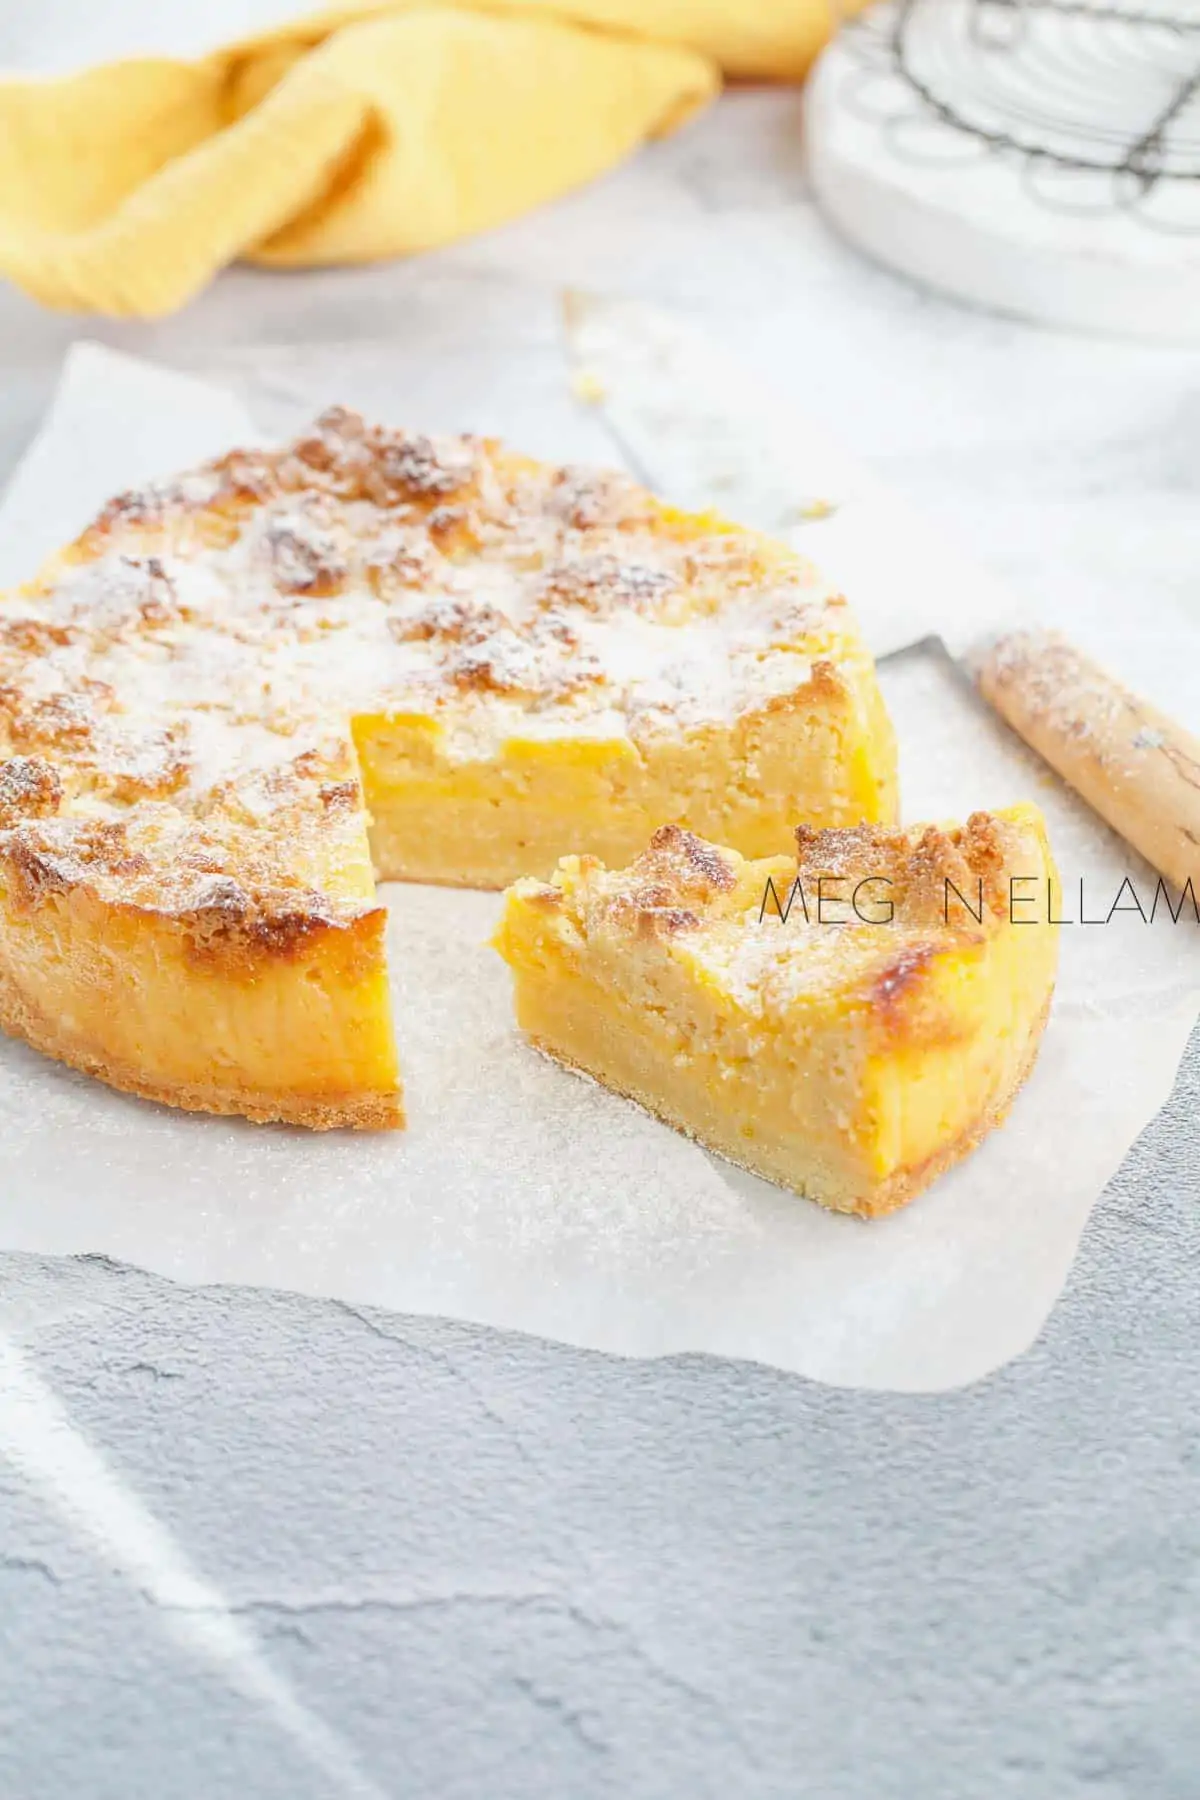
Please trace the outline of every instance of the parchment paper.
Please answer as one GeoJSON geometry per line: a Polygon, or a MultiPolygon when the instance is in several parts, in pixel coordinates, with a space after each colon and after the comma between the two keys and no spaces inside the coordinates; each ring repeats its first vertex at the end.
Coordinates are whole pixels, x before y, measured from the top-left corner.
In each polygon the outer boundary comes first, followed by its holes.
{"type": "MultiPolygon", "coordinates": [[[[499,897],[386,887],[397,1024],[412,1124],[406,1134],[321,1136],[182,1115],[115,1094],[8,1041],[0,1042],[0,1245],[60,1253],[101,1252],[184,1281],[265,1284],[417,1313],[441,1313],[634,1356],[696,1350],[758,1359],[832,1383],[906,1390],[938,1390],[975,1380],[1029,1346],[1061,1290],[1090,1208],[1126,1150],[1167,1097],[1200,997],[1200,929],[1120,912],[1106,925],[1064,925],[1059,993],[1039,1064],[1005,1129],[901,1215],[871,1224],[835,1217],[725,1166],[620,1100],[536,1057],[511,1028],[508,972],[487,945],[499,897]]],[[[7,582],[29,573],[43,550],[76,530],[109,492],[257,435],[233,395],[88,345],[73,351],[54,410],[0,511],[0,570],[7,582]]],[[[1065,885],[1064,912],[1105,916],[1126,873],[1147,900],[1155,878],[989,716],[947,660],[914,654],[883,671],[900,740],[906,817],[950,816],[1032,795],[1045,807],[1065,885]]],[[[405,422],[431,423],[417,404],[405,422]]]]}

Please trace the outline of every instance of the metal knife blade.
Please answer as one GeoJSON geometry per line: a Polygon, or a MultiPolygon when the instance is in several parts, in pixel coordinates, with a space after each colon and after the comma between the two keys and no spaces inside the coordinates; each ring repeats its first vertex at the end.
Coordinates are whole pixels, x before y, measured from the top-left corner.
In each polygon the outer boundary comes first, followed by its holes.
{"type": "Polygon", "coordinates": [[[958,655],[976,636],[1021,622],[1022,609],[1002,583],[962,555],[828,434],[771,399],[704,331],[649,304],[571,293],[564,301],[564,330],[576,393],[595,407],[623,461],[640,480],[674,503],[696,510],[710,509],[788,540],[813,559],[848,596],[877,659],[937,634],[958,655]]]}
{"type": "Polygon", "coordinates": [[[577,394],[596,407],[630,472],[668,499],[692,510],[710,509],[794,542],[848,597],[877,660],[931,644],[966,664],[985,699],[1116,829],[1171,880],[1200,886],[1200,741],[1055,634],[1045,634],[1004,585],[961,553],[824,433],[768,401],[743,371],[701,331],[650,305],[577,294],[566,296],[563,326],[577,394]]]}

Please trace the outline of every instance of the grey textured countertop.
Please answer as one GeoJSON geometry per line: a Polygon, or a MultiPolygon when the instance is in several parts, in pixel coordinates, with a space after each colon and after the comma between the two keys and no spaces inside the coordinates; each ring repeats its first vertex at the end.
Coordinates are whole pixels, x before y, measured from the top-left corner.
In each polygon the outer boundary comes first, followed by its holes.
{"type": "MultiPolygon", "coordinates": [[[[750,1366],[687,1358],[635,1365],[494,1333],[245,1290],[187,1291],[102,1261],[0,1257],[0,1793],[18,1800],[342,1796],[798,1796],[941,1800],[1188,1800],[1200,1793],[1199,1296],[1200,1034],[1167,1108],[1138,1144],[1095,1211],[1066,1291],[1032,1351],[978,1387],[933,1399],[839,1392],[750,1366]]],[[[806,201],[793,96],[745,96],[590,192],[483,241],[400,270],[272,278],[236,271],[179,319],[157,327],[104,327],[106,340],[180,361],[232,346],[388,336],[390,297],[441,270],[514,272],[623,287],[698,310],[906,489],[1030,591],[1136,588],[1146,605],[1194,595],[1200,566],[1200,356],[1065,339],[945,306],[864,265],[829,238],[806,201]]],[[[63,347],[78,327],[0,294],[0,459],[9,467],[48,396],[63,347]]]]}

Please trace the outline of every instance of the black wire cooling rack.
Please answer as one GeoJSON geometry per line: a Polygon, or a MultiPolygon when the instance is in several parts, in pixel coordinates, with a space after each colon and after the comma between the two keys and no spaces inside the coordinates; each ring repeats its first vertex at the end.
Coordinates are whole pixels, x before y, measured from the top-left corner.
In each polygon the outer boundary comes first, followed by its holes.
{"type": "Polygon", "coordinates": [[[1028,193],[1041,204],[1076,211],[1119,210],[1158,232],[1200,236],[1200,0],[1168,8],[1123,7],[1110,0],[895,0],[848,25],[841,41],[852,51],[864,77],[889,75],[884,99],[877,80],[846,96],[857,111],[882,121],[891,152],[909,160],[947,159],[957,143],[962,157],[994,155],[1020,160],[1028,193]],[[945,126],[945,143],[931,151],[929,123],[945,126]]]}

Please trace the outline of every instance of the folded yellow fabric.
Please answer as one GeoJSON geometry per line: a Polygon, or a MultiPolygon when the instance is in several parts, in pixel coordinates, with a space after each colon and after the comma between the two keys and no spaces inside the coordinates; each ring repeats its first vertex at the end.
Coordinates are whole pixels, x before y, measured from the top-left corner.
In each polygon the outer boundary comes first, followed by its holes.
{"type": "Polygon", "coordinates": [[[647,137],[668,132],[718,92],[723,70],[737,76],[797,78],[829,33],[829,0],[367,0],[278,28],[193,62],[156,58],[128,60],[57,80],[0,79],[0,271],[49,306],[116,315],[157,316],[178,308],[234,257],[279,266],[360,261],[428,248],[501,222],[602,172],[647,137]]]}

